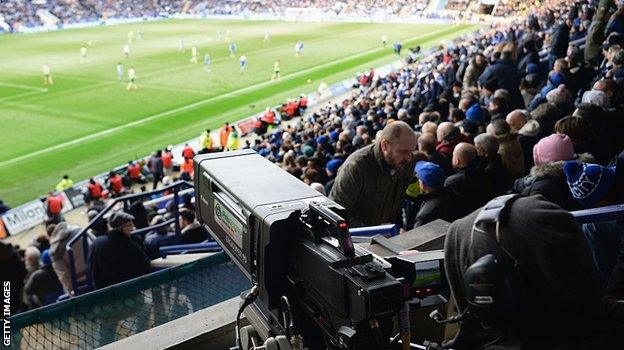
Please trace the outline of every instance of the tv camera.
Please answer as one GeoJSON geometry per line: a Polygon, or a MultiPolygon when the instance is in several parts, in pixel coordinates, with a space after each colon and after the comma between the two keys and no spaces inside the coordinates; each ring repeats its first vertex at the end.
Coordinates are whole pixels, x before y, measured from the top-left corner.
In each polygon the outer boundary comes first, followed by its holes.
{"type": "MultiPolygon", "coordinates": [[[[349,230],[346,210],[251,150],[238,151],[195,156],[194,161],[197,217],[254,286],[244,297],[237,318],[237,349],[410,349],[409,327],[409,302],[416,276],[395,278],[390,273],[392,265],[353,243],[349,230]],[[239,319],[243,311],[251,326],[239,328],[239,319]]],[[[427,268],[428,282],[436,278],[434,269],[427,268]]],[[[437,257],[438,278],[442,259],[437,257]]]]}

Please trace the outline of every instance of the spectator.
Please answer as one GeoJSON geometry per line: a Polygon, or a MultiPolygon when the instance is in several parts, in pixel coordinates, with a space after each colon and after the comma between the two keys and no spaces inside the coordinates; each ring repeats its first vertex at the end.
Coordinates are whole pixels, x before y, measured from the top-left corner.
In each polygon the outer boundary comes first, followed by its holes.
{"type": "Polygon", "coordinates": [[[339,169],[344,162],[342,159],[338,158],[330,160],[325,167],[328,180],[324,187],[325,189],[325,194],[327,194],[331,193],[331,190],[334,184],[335,179],[339,169]]]}
{"type": "Polygon", "coordinates": [[[538,122],[532,119],[529,119],[528,111],[524,110],[514,110],[508,114],[505,120],[510,127],[512,133],[517,133],[517,139],[521,147],[524,160],[524,166],[525,170],[531,169],[534,165],[533,154],[533,148],[541,138],[540,131],[540,126],[538,122]]]}
{"type": "Polygon", "coordinates": [[[418,178],[422,194],[418,197],[421,203],[416,215],[414,227],[418,227],[428,223],[437,219],[450,220],[451,216],[450,209],[451,196],[448,191],[444,186],[445,176],[444,172],[441,167],[431,162],[423,161],[416,162],[415,171],[418,178]]]}
{"type": "Polygon", "coordinates": [[[136,162],[129,161],[128,164],[127,168],[127,172],[128,176],[133,183],[143,183],[141,172],[141,166],[136,162]]]}
{"type": "Polygon", "coordinates": [[[438,143],[436,147],[436,150],[441,153],[450,158],[456,145],[462,142],[469,142],[470,140],[464,135],[460,132],[459,128],[455,127],[452,123],[448,122],[443,122],[438,126],[437,131],[437,137],[438,143]]]}
{"type": "Polygon", "coordinates": [[[187,181],[192,181],[192,180],[194,176],[194,166],[193,159],[189,158],[185,158],[183,164],[182,164],[180,169],[181,173],[181,178],[187,181]]]}
{"type": "Polygon", "coordinates": [[[397,222],[400,209],[405,192],[413,173],[413,162],[412,153],[416,147],[416,139],[412,130],[407,123],[396,121],[386,126],[381,133],[379,140],[372,145],[364,147],[350,155],[341,168],[335,181],[330,197],[348,210],[351,227],[366,226],[397,222]]]}
{"type": "Polygon", "coordinates": [[[520,80],[517,70],[513,61],[513,53],[510,51],[504,51],[501,55],[500,59],[494,61],[494,63],[486,68],[479,78],[479,83],[481,87],[487,87],[491,81],[496,81],[497,87],[507,90],[510,94],[511,98],[510,105],[512,107],[519,108],[523,106],[522,99],[519,92],[520,80]]]}
{"type": "Polygon", "coordinates": [[[471,59],[469,64],[465,72],[463,79],[463,88],[476,87],[478,83],[479,78],[487,66],[487,62],[485,56],[482,54],[477,54],[471,59]]]}
{"type": "Polygon", "coordinates": [[[24,261],[27,274],[26,275],[25,280],[28,280],[31,274],[37,270],[40,266],[40,259],[41,255],[40,250],[33,246],[25,248],[24,255],[24,261]]]}
{"type": "Polygon", "coordinates": [[[475,148],[480,159],[480,166],[483,170],[484,174],[491,185],[491,188],[494,196],[498,196],[506,193],[511,186],[511,182],[500,155],[498,154],[499,148],[499,142],[497,138],[489,134],[479,134],[475,139],[475,148]]]}
{"type": "Polygon", "coordinates": [[[513,191],[528,196],[539,194],[543,195],[546,199],[566,210],[575,210],[580,208],[579,204],[574,200],[567,186],[563,172],[563,161],[574,159],[574,153],[572,141],[567,135],[561,134],[552,134],[538,142],[534,148],[533,153],[535,165],[531,170],[529,175],[515,181],[513,191]]]}
{"type": "Polygon", "coordinates": [[[192,159],[195,155],[195,153],[192,147],[187,143],[186,143],[182,152],[182,158],[185,159],[192,159]]]}
{"type": "Polygon", "coordinates": [[[487,128],[487,133],[498,138],[499,144],[499,153],[508,175],[508,179],[510,183],[516,179],[525,175],[526,174],[524,166],[524,157],[521,145],[517,139],[517,134],[511,132],[510,126],[502,119],[498,119],[489,124],[487,128]]]}
{"type": "MultiPolygon", "coordinates": [[[[24,279],[27,273],[24,262],[20,258],[17,252],[12,245],[0,241],[0,276],[2,276],[2,280],[10,282],[10,293],[9,297],[10,301],[10,313],[13,315],[25,309],[22,299],[22,295],[24,284],[24,279]]],[[[3,299],[7,299],[6,295],[3,295],[3,299]]]]}
{"type": "Polygon", "coordinates": [[[549,68],[552,68],[556,59],[565,57],[568,46],[570,34],[570,29],[572,25],[572,19],[566,18],[555,30],[553,33],[550,47],[549,58],[549,68]]]}
{"type": "Polygon", "coordinates": [[[206,131],[201,134],[199,143],[201,148],[201,152],[199,153],[209,153],[213,151],[214,149],[213,140],[211,135],[211,131],[210,129],[206,129],[206,131]]]}
{"type": "Polygon", "coordinates": [[[149,226],[148,215],[148,211],[145,207],[142,200],[134,200],[131,204],[128,210],[129,214],[134,217],[133,222],[136,229],[141,229],[145,228],[149,226]]]}
{"type": "Polygon", "coordinates": [[[579,154],[584,153],[590,153],[599,164],[607,164],[610,159],[610,154],[609,147],[606,139],[598,140],[589,122],[584,118],[573,116],[568,116],[558,121],[555,125],[555,132],[567,135],[572,141],[575,153],[579,154]]]}
{"type": "Polygon", "coordinates": [[[445,174],[451,174],[452,170],[450,162],[450,159],[438,151],[436,149],[436,138],[435,134],[428,133],[424,133],[417,139],[418,150],[426,155],[428,161],[436,164],[441,167],[445,174]]]}
{"type": "Polygon", "coordinates": [[[464,216],[485,204],[488,200],[492,198],[492,192],[489,184],[478,164],[476,148],[472,145],[467,143],[459,143],[453,152],[452,165],[456,172],[445,180],[445,187],[456,197],[452,202],[451,214],[452,212],[451,221],[464,216]]]}
{"type": "MultiPolygon", "coordinates": [[[[584,208],[591,208],[599,206],[620,204],[623,200],[617,196],[615,185],[616,169],[605,167],[595,164],[580,163],[576,161],[565,161],[563,167],[567,183],[574,199],[584,208]]],[[[582,231],[589,244],[593,259],[605,285],[610,278],[611,272],[615,266],[618,258],[618,247],[623,238],[624,226],[616,220],[600,222],[594,222],[581,225],[582,231]]]]}
{"type": "Polygon", "coordinates": [[[70,188],[73,187],[74,184],[72,180],[70,179],[69,179],[68,175],[64,175],[62,179],[56,186],[56,191],[60,192],[70,188]]]}
{"type": "MultiPolygon", "coordinates": [[[[150,259],[154,260],[160,257],[160,253],[159,248],[162,246],[174,245],[178,243],[179,239],[175,232],[168,232],[167,227],[162,227],[152,231],[146,235],[144,241],[146,252],[150,259]]],[[[165,222],[164,216],[160,215],[156,215],[150,223],[150,226],[153,226],[161,224],[165,222]]]]}
{"type": "Polygon", "coordinates": [[[98,289],[128,280],[148,273],[150,269],[150,259],[146,254],[142,246],[130,239],[131,232],[134,231],[133,216],[124,212],[120,211],[112,214],[109,220],[109,224],[111,229],[106,236],[98,237],[93,243],[91,247],[90,256],[91,272],[95,288],[98,289]]]}
{"type": "Polygon", "coordinates": [[[507,218],[501,223],[499,243],[495,243],[494,232],[475,234],[474,224],[478,211],[456,221],[449,228],[445,242],[445,266],[449,283],[461,314],[468,308],[464,279],[466,268],[486,254],[502,254],[498,244],[513,258],[517,268],[504,273],[517,273],[522,282],[524,294],[521,305],[504,305],[518,311],[505,315],[509,322],[499,322],[491,328],[486,328],[475,318],[465,318],[460,324],[460,336],[448,345],[458,349],[473,349],[483,347],[512,348],[528,347],[538,349],[570,348],[611,348],[619,346],[620,336],[618,316],[622,307],[603,298],[604,294],[600,288],[599,279],[586,242],[576,222],[569,213],[539,196],[517,198],[511,205],[507,218]],[[543,314],[557,315],[557,321],[542,317],[543,314]]]}
{"type": "Polygon", "coordinates": [[[187,209],[183,209],[179,211],[180,219],[180,225],[181,229],[180,242],[182,244],[201,243],[209,239],[210,236],[205,228],[198,223],[195,219],[194,213],[187,209]]]}
{"type": "MultiPolygon", "coordinates": [[[[64,290],[68,295],[72,295],[73,289],[70,266],[71,262],[66,249],[67,243],[81,232],[80,227],[66,224],[64,222],[57,225],[54,230],[50,235],[51,243],[49,251],[52,266],[64,290]]],[[[81,266],[76,260],[74,267],[77,275],[86,270],[86,266],[81,266]]],[[[84,242],[79,241],[77,245],[82,247],[84,242]]],[[[85,237],[80,240],[85,240],[88,238],[85,237]]]]}
{"type": "Polygon", "coordinates": [[[30,276],[24,287],[24,291],[27,301],[31,308],[35,308],[55,302],[62,293],[63,289],[52,267],[52,263],[50,257],[49,250],[44,250],[41,256],[41,267],[30,276]]]}

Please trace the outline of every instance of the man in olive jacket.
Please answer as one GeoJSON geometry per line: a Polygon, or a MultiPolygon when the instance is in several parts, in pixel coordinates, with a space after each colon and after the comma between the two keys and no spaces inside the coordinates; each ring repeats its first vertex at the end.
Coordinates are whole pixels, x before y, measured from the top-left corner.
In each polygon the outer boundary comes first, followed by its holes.
{"type": "Polygon", "coordinates": [[[346,208],[349,215],[349,222],[352,227],[363,226],[370,226],[396,222],[405,194],[406,189],[414,175],[413,171],[415,163],[413,153],[416,148],[416,138],[412,129],[406,122],[395,121],[384,128],[375,143],[359,150],[350,155],[340,168],[330,195],[332,199],[346,208]]]}

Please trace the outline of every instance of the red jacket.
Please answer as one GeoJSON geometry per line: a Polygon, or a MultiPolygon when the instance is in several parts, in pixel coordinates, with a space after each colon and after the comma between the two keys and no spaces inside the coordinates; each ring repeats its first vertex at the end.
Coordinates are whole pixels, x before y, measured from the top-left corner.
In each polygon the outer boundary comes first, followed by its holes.
{"type": "Polygon", "coordinates": [[[141,168],[139,164],[135,164],[131,166],[128,166],[128,169],[127,169],[129,177],[133,180],[136,180],[140,178],[141,174],[141,168]]]}
{"type": "Polygon", "coordinates": [[[60,214],[62,210],[63,206],[62,199],[60,195],[49,195],[47,199],[48,213],[51,214],[60,214]]]}
{"type": "Polygon", "coordinates": [[[167,169],[168,169],[172,168],[173,164],[172,162],[173,156],[170,152],[166,152],[162,154],[161,158],[163,162],[163,167],[167,169]]]}
{"type": "Polygon", "coordinates": [[[110,179],[110,185],[113,192],[113,193],[117,193],[117,194],[122,192],[124,187],[123,188],[122,178],[119,174],[115,174],[115,176],[110,179]]]}
{"type": "Polygon", "coordinates": [[[101,197],[102,193],[102,186],[98,183],[97,182],[93,184],[90,183],[87,185],[91,198],[96,199],[101,197]]]}
{"type": "Polygon", "coordinates": [[[191,159],[194,157],[195,153],[192,147],[188,146],[186,147],[185,147],[182,153],[182,156],[186,159],[191,159]]]}

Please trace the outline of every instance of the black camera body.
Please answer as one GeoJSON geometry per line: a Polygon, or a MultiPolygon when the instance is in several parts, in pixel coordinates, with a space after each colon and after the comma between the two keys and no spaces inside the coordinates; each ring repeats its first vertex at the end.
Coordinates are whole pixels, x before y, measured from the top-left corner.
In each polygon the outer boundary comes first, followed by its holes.
{"type": "Polygon", "coordinates": [[[353,245],[349,232],[346,210],[251,150],[202,155],[194,157],[196,208],[197,216],[200,222],[220,244],[249,280],[259,288],[258,297],[245,314],[262,338],[291,333],[292,326],[281,318],[283,311],[282,296],[286,296],[292,306],[291,315],[308,348],[382,349],[387,347],[393,328],[393,317],[405,306],[403,285],[384,270],[368,251],[353,245]]]}

